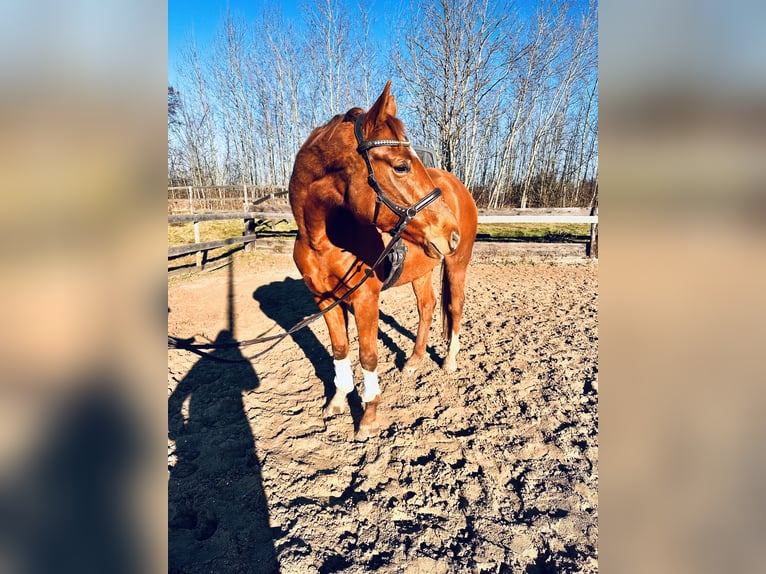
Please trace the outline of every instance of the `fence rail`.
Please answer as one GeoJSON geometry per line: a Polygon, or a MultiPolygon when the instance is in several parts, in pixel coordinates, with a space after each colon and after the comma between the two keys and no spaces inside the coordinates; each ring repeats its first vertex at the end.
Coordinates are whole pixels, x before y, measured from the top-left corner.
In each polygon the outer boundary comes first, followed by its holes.
{"type": "Polygon", "coordinates": [[[285,186],[272,185],[250,184],[233,184],[229,185],[188,186],[168,186],[168,191],[177,191],[181,190],[185,191],[192,190],[237,190],[250,191],[251,195],[254,191],[257,196],[258,191],[271,190],[266,192],[268,193],[274,190],[279,191],[286,191],[285,186]]]}
{"type": "Polygon", "coordinates": [[[183,223],[204,221],[227,220],[243,219],[244,220],[282,220],[289,221],[293,220],[293,216],[291,212],[269,212],[239,211],[241,212],[233,211],[229,212],[185,214],[168,215],[168,223],[183,223]]]}
{"type": "Polygon", "coordinates": [[[168,187],[168,214],[176,214],[180,212],[192,214],[199,211],[203,211],[227,209],[235,209],[244,205],[255,205],[287,195],[287,189],[281,186],[261,185],[228,185],[226,186],[174,186],[168,187]]]}
{"type": "MultiPolygon", "coordinates": [[[[287,188],[269,185],[228,185],[224,186],[168,186],[168,223],[194,223],[194,244],[179,245],[168,248],[168,259],[196,253],[197,268],[203,266],[209,250],[232,245],[244,244],[246,249],[251,249],[256,239],[255,229],[259,225],[266,224],[271,226],[280,221],[293,222],[293,216],[286,204],[280,199],[287,195],[287,188]],[[239,237],[231,237],[209,241],[201,242],[199,224],[204,221],[224,221],[237,219],[243,220],[243,234],[239,237]],[[257,206],[262,204],[268,209],[258,210],[257,206]]],[[[479,210],[479,223],[499,224],[532,223],[590,224],[590,237],[586,247],[586,254],[591,257],[598,257],[598,208],[566,207],[562,208],[551,208],[507,209],[499,211],[479,210]]]]}
{"type": "MultiPolygon", "coordinates": [[[[291,211],[264,211],[245,210],[207,213],[168,214],[168,223],[176,223],[193,222],[194,228],[195,244],[170,247],[168,251],[168,259],[195,253],[197,254],[197,266],[201,268],[207,256],[207,251],[229,245],[244,244],[248,247],[256,241],[255,229],[256,225],[267,224],[272,227],[275,222],[289,222],[294,220],[291,211]],[[200,241],[199,223],[205,221],[243,219],[243,236],[205,242],[200,241]]],[[[480,211],[478,219],[479,223],[496,224],[536,223],[547,224],[591,224],[589,241],[586,246],[586,254],[592,258],[598,258],[598,207],[590,208],[542,208],[512,209],[490,213],[480,211]]],[[[253,207],[258,203],[252,202],[253,207]]]]}
{"type": "Polygon", "coordinates": [[[501,211],[503,213],[479,213],[479,223],[493,224],[516,223],[547,223],[570,224],[598,224],[598,217],[595,210],[587,208],[516,208],[501,211]]]}
{"type": "MultiPolygon", "coordinates": [[[[566,224],[570,223],[585,224],[599,223],[596,211],[586,208],[529,208],[527,209],[514,209],[506,210],[501,213],[479,213],[478,219],[479,223],[495,224],[518,223],[557,223],[566,224]]],[[[293,213],[284,209],[284,211],[233,211],[187,214],[174,214],[168,216],[168,223],[178,223],[200,221],[246,219],[281,220],[293,221],[293,213]]]]}

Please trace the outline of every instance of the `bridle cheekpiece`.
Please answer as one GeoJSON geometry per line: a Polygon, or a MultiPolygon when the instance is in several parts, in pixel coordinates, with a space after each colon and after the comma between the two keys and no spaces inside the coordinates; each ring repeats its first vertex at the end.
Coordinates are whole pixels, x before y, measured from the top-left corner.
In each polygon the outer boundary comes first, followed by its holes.
{"type": "Polygon", "coordinates": [[[442,195],[441,189],[437,187],[412,206],[406,207],[398,204],[385,194],[375,177],[371,162],[368,155],[368,150],[374,147],[384,147],[411,146],[410,142],[405,140],[382,139],[378,140],[364,140],[363,129],[363,121],[366,114],[362,113],[355,119],[354,132],[358,146],[357,150],[365,161],[368,172],[368,183],[376,194],[376,201],[373,219],[373,224],[376,223],[381,202],[400,218],[392,233],[393,234],[400,234],[412,219],[420,212],[442,195]]]}

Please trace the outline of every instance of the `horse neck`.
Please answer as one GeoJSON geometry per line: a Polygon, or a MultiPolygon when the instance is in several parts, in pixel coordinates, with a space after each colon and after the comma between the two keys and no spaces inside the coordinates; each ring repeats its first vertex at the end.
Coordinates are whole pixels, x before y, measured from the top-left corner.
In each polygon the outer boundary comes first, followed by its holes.
{"type": "Polygon", "coordinates": [[[304,151],[305,155],[302,162],[303,168],[296,181],[294,197],[290,199],[294,202],[293,207],[300,232],[306,234],[312,244],[321,242],[326,233],[327,220],[331,211],[345,205],[344,198],[348,183],[346,174],[342,164],[333,164],[329,165],[322,159],[332,157],[333,149],[327,146],[333,143],[327,140],[321,141],[315,140],[310,148],[304,151]]]}

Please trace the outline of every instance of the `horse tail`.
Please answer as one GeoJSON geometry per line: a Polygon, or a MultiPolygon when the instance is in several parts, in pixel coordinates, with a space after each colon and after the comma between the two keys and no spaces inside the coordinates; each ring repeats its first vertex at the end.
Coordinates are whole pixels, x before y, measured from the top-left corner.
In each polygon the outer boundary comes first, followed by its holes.
{"type": "Polygon", "coordinates": [[[444,258],[442,259],[441,266],[441,306],[442,328],[443,336],[445,340],[449,341],[450,335],[452,331],[452,316],[449,310],[451,299],[450,285],[447,268],[444,258]]]}

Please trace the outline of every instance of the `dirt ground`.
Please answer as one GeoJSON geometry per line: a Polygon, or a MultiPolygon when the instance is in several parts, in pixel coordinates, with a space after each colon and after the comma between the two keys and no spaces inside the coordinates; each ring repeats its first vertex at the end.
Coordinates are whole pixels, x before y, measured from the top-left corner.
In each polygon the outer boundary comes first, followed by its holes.
{"type": "MultiPolygon", "coordinates": [[[[580,258],[577,262],[524,261],[494,252],[477,253],[469,270],[458,372],[448,374],[439,368],[446,352],[437,315],[432,326],[427,357],[418,373],[404,378],[400,370],[413,345],[417,319],[414,295],[409,287],[391,289],[382,295],[379,343],[382,401],[379,409],[380,435],[365,442],[353,441],[362,408],[356,392],[350,395],[351,413],[324,420],[321,412],[333,391],[333,370],[326,327],[321,319],[251,362],[226,362],[254,354],[265,347],[215,351],[218,362],[181,351],[169,351],[168,385],[169,447],[169,564],[171,573],[308,573],[597,572],[598,392],[597,264],[580,258]]],[[[280,332],[316,309],[289,255],[241,252],[231,265],[189,277],[169,279],[169,334],[224,342],[280,332]]],[[[352,363],[361,386],[355,331],[351,321],[352,363]]]]}

